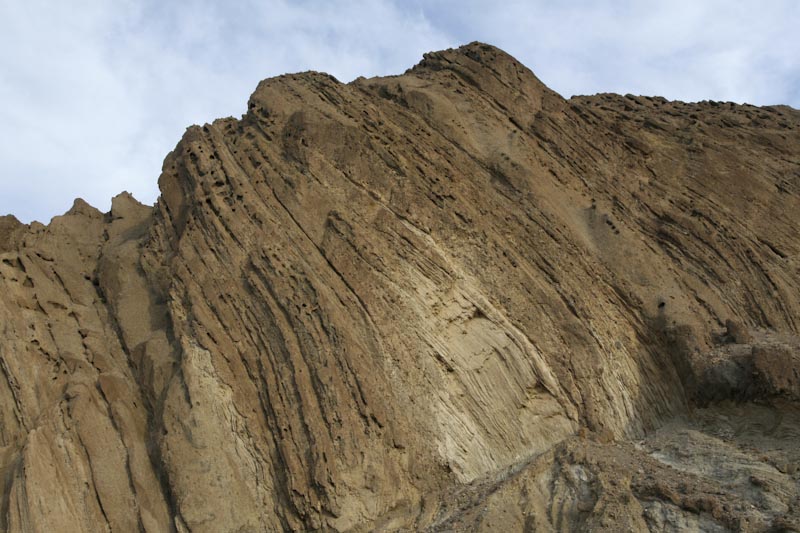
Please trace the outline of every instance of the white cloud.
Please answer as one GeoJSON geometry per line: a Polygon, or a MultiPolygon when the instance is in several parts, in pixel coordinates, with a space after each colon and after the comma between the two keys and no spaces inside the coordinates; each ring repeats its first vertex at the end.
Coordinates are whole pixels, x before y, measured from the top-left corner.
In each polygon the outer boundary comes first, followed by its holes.
{"type": "Polygon", "coordinates": [[[345,82],[358,76],[399,73],[418,61],[423,52],[479,40],[498,45],[532,68],[545,83],[565,95],[606,91],[658,94],[684,100],[708,99],[799,105],[800,39],[796,35],[800,5],[793,1],[731,2],[708,0],[567,2],[447,0],[220,1],[86,0],[66,3],[43,0],[7,0],[0,5],[0,213],[12,212],[23,220],[45,220],[68,209],[75,196],[107,210],[110,197],[124,189],[150,204],[157,198],[156,182],[163,157],[173,148],[187,125],[243,113],[247,98],[261,78],[308,69],[328,71],[345,82]]]}
{"type": "Polygon", "coordinates": [[[661,95],[682,100],[716,99],[761,104],[789,103],[798,106],[797,73],[800,67],[800,38],[796,29],[800,23],[800,3],[790,0],[739,1],[703,0],[636,1],[625,0],[553,2],[545,1],[509,1],[500,9],[476,0],[447,1],[432,4],[419,1],[430,18],[439,21],[452,14],[446,26],[458,34],[468,35],[500,46],[526,64],[547,84],[564,95],[612,92],[661,95]]]}

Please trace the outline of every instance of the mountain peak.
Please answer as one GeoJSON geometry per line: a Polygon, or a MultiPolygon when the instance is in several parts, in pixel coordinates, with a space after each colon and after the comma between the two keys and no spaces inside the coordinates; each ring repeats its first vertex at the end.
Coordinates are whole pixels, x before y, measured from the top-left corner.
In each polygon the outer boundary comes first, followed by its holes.
{"type": "Polygon", "coordinates": [[[508,53],[494,46],[476,41],[460,47],[424,54],[422,61],[407,71],[407,74],[424,76],[432,72],[443,71],[453,72],[463,80],[470,84],[494,94],[499,90],[499,86],[505,86],[509,90],[537,98],[544,97],[559,99],[558,95],[551,90],[530,70],[508,53]]]}
{"type": "Polygon", "coordinates": [[[429,68],[441,65],[441,61],[452,61],[459,56],[463,56],[475,62],[485,66],[494,68],[499,67],[503,68],[507,65],[520,66],[522,65],[512,56],[501,49],[485,43],[475,41],[459,47],[425,53],[422,60],[416,67],[429,68]]]}

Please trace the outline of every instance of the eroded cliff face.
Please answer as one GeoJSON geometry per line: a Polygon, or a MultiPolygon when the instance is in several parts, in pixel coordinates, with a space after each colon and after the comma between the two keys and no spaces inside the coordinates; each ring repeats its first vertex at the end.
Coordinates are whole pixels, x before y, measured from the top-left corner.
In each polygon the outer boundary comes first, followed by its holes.
{"type": "Polygon", "coordinates": [[[106,215],[81,202],[46,226],[0,218],[0,370],[0,462],[4,476],[0,521],[8,531],[85,531],[474,530],[765,529],[797,527],[799,414],[800,241],[795,224],[800,210],[800,112],[786,107],[760,108],[713,102],[687,104],[656,98],[608,95],[562,99],[510,56],[488,45],[476,44],[432,54],[401,76],[341,82],[319,72],[283,76],[260,83],[243,117],[190,128],[163,165],[160,199],[152,209],[120,194],[106,215]]]}

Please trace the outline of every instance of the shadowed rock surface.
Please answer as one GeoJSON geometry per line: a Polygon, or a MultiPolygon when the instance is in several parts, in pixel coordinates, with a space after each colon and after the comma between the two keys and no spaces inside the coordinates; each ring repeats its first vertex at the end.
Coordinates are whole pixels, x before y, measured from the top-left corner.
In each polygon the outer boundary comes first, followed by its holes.
{"type": "Polygon", "coordinates": [[[11,531],[172,531],[183,532],[428,530],[433,531],[796,531],[800,526],[800,340],[800,112],[785,106],[765,107],[606,94],[565,100],[542,84],[528,69],[495,47],[477,43],[431,54],[404,75],[342,82],[313,71],[264,80],[251,97],[246,115],[190,128],[164,163],[158,202],[151,209],[122,193],[105,215],[78,199],[70,211],[45,225],[0,217],[0,468],[3,474],[0,529],[11,531]]]}

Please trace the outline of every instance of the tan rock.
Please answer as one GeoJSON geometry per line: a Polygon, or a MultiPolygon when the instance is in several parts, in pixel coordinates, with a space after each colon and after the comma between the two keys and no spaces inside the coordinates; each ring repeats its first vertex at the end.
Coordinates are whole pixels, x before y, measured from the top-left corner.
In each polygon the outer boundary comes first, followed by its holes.
{"type": "Polygon", "coordinates": [[[513,58],[492,46],[475,44],[431,54],[404,75],[343,83],[314,71],[261,81],[243,117],[190,128],[164,162],[158,203],[149,208],[123,192],[106,215],[81,202],[46,226],[0,218],[0,469],[4,474],[0,523],[8,531],[178,531],[559,530],[763,529],[796,523],[796,455],[784,445],[797,436],[796,353],[759,352],[758,330],[794,338],[800,327],[797,214],[800,210],[800,113],[790,108],[671,102],[660,98],[608,95],[562,99],[513,58]],[[706,408],[689,410],[705,375],[729,387],[706,408]],[[717,347],[729,316],[750,327],[750,339],[728,329],[738,344],[717,347]],[[749,388],[748,364],[768,378],[774,389],[749,388]],[[741,383],[744,398],[768,404],[727,405],[741,383]],[[676,434],[701,461],[683,454],[676,434]],[[754,423],[774,419],[774,430],[754,423]],[[742,478],[724,462],[741,466],[742,478]]]}

